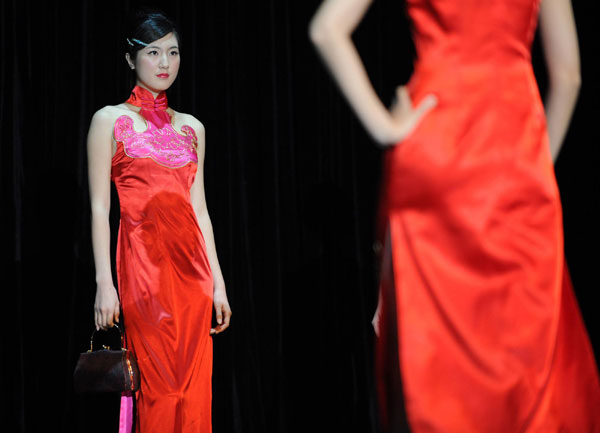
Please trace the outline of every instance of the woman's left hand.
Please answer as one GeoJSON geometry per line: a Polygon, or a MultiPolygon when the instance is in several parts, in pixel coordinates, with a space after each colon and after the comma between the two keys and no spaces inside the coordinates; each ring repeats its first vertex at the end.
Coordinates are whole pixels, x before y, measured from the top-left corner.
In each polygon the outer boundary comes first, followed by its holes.
{"type": "Polygon", "coordinates": [[[405,139],[418,125],[424,116],[437,105],[437,97],[433,94],[429,94],[416,106],[414,106],[406,86],[398,86],[396,90],[396,94],[390,110],[390,114],[393,120],[393,130],[389,135],[387,143],[379,143],[383,147],[391,146],[405,139]]]}
{"type": "Polygon", "coordinates": [[[216,316],[217,325],[215,328],[211,328],[210,333],[211,335],[220,333],[229,327],[230,320],[232,313],[228,301],[225,289],[215,289],[213,296],[213,300],[216,316]]]}

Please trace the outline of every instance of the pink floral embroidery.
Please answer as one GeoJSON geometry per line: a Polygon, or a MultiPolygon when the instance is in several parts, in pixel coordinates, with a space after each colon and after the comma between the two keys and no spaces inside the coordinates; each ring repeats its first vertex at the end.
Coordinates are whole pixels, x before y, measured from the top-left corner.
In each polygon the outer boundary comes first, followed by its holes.
{"type": "Polygon", "coordinates": [[[134,158],[150,158],[161,165],[171,168],[176,168],[184,166],[190,162],[198,162],[196,150],[197,138],[193,128],[186,125],[181,128],[186,135],[178,134],[170,124],[160,129],[148,122],[148,129],[140,134],[133,129],[133,119],[126,115],[122,115],[115,121],[114,132],[115,141],[123,143],[123,148],[127,156],[134,158]]]}

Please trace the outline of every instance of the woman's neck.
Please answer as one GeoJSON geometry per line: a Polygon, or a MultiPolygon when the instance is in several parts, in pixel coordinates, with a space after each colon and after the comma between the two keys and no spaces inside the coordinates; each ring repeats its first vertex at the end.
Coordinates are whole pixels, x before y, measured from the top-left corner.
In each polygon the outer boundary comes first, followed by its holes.
{"type": "Polygon", "coordinates": [[[152,93],[152,94],[155,99],[160,92],[161,94],[161,91],[156,91],[151,88],[150,88],[139,81],[136,81],[136,85],[145,89],[152,93]]]}

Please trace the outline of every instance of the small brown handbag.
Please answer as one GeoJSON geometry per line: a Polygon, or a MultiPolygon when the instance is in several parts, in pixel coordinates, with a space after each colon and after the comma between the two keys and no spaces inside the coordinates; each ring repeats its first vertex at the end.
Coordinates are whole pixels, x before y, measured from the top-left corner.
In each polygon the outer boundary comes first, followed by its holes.
{"type": "Polygon", "coordinates": [[[115,327],[119,330],[121,342],[121,350],[111,350],[109,346],[103,346],[102,350],[93,351],[93,340],[97,330],[94,330],[90,339],[90,348],[87,352],[81,353],[75,368],[73,376],[75,392],[79,393],[94,392],[112,392],[135,391],[139,389],[140,382],[138,366],[133,353],[124,347],[124,339],[123,332],[115,323],[115,327]]]}

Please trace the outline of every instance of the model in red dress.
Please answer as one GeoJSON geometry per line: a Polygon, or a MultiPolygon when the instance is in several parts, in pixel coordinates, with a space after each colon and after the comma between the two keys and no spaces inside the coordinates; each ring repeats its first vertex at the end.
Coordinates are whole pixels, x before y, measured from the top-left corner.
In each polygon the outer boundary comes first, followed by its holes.
{"type": "Polygon", "coordinates": [[[212,337],[210,337],[213,283],[203,238],[190,199],[190,190],[197,170],[196,135],[191,127],[183,125],[181,134],[171,126],[166,95],[163,91],[156,98],[146,89],[136,85],[127,103],[141,108],[140,113],[147,122],[147,130],[141,133],[134,130],[132,118],[128,115],[117,117],[113,134],[118,147],[112,161],[112,178],[118,190],[121,213],[117,251],[118,286],[124,318],[128,346],[136,355],[141,377],[141,389],[137,396],[137,431],[210,432],[211,406],[212,337]]]}
{"type": "MultiPolygon", "coordinates": [[[[180,64],[179,37],[172,22],[162,12],[142,10],[133,22],[125,58],[136,75],[136,85],[126,103],[101,108],[93,117],[88,136],[88,163],[92,212],[92,235],[97,284],[95,308],[96,329],[106,329],[119,319],[119,307],[123,312],[127,347],[136,355],[141,378],[140,388],[136,395],[136,433],[211,433],[211,412],[212,334],[218,334],[228,327],[231,314],[218,261],[212,228],[204,194],[203,169],[205,142],[203,125],[191,115],[177,112],[168,106],[166,92],[177,76],[180,64]],[[110,179],[116,184],[121,211],[116,260],[119,298],[112,283],[109,246],[110,179]],[[211,329],[213,305],[218,325],[211,329]]],[[[121,403],[120,433],[129,433],[132,421],[132,396],[123,396],[121,403]]]]}
{"type": "MultiPolygon", "coordinates": [[[[402,141],[385,153],[380,228],[384,243],[378,360],[383,426],[389,431],[399,431],[398,413],[405,410],[408,424],[414,433],[600,432],[600,387],[596,364],[572,291],[563,252],[562,212],[549,144],[545,114],[532,69],[530,49],[538,17],[539,0],[407,0],[418,58],[408,89],[411,101],[422,101],[430,94],[436,95],[437,103],[402,141]]],[[[322,52],[342,86],[350,74],[336,73],[341,64],[325,41],[322,52]]],[[[349,8],[341,8],[351,20],[349,8]]],[[[352,103],[352,90],[346,91],[352,103]]]]}

